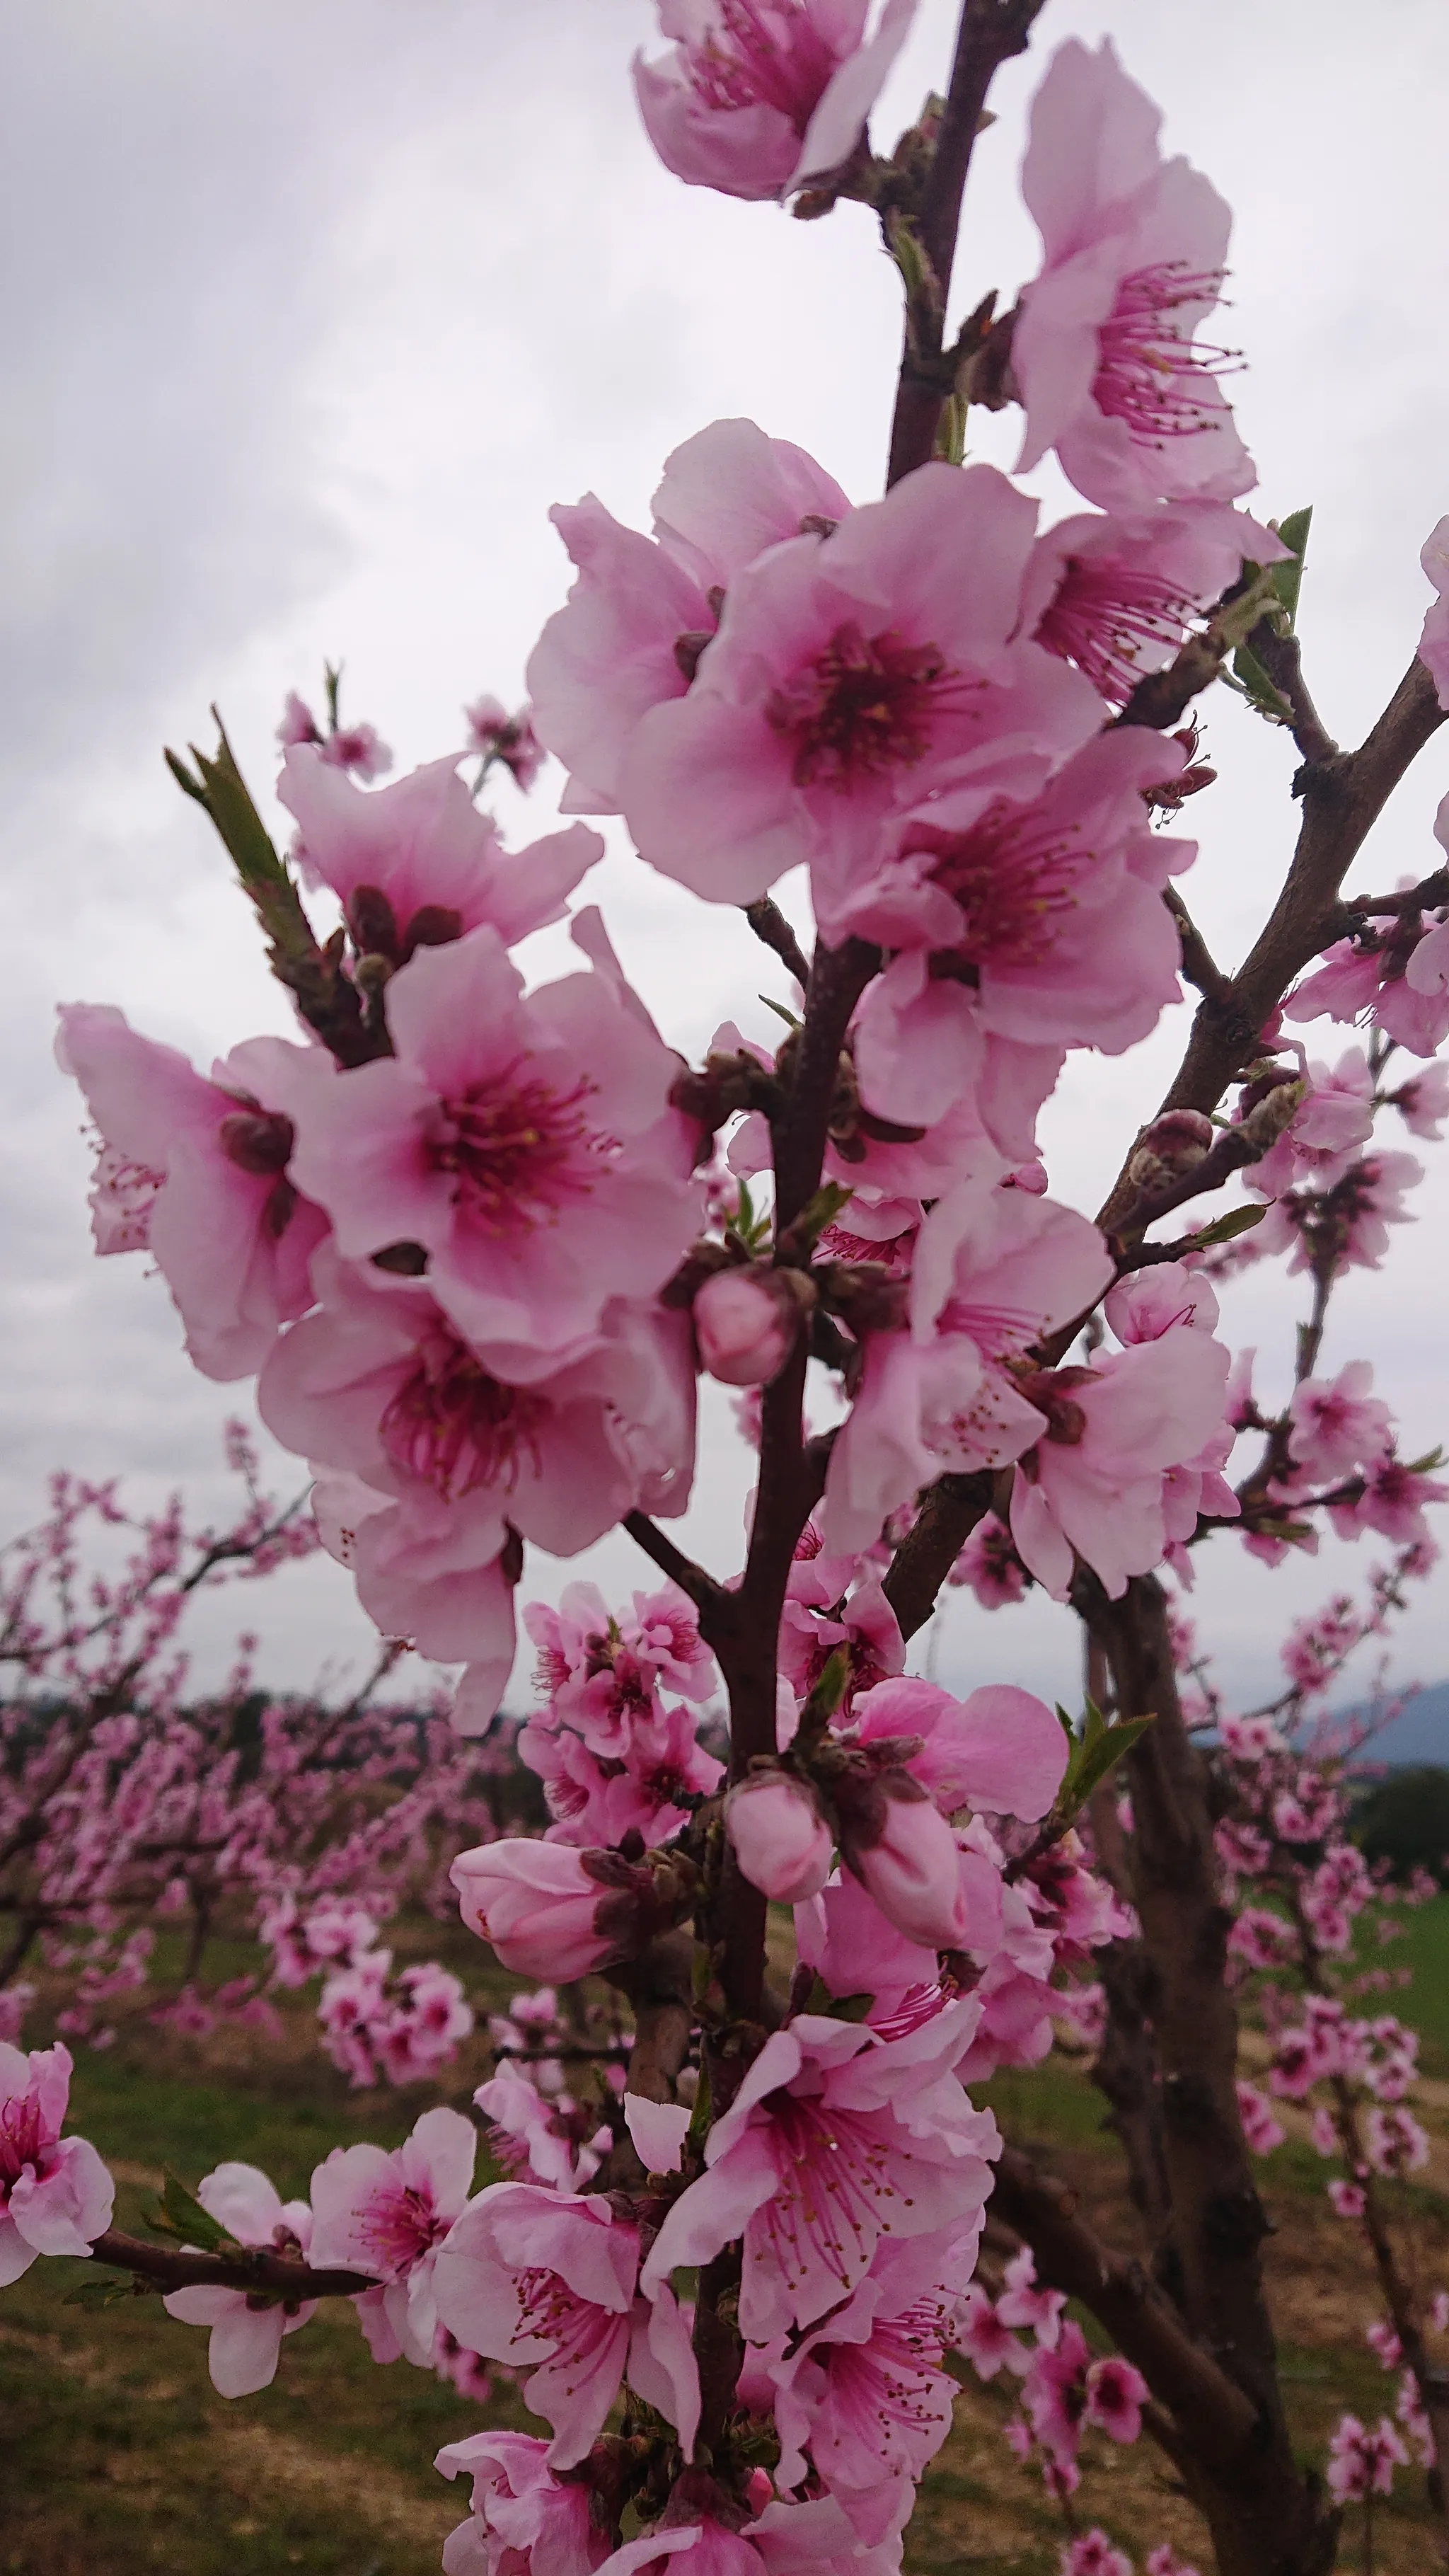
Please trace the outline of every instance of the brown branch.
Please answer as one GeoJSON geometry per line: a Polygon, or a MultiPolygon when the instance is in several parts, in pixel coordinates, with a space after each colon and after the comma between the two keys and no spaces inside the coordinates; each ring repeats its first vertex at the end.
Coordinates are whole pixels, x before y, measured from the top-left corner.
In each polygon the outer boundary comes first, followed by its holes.
{"type": "Polygon", "coordinates": [[[757,938],[781,959],[803,992],[809,987],[810,967],[792,927],[773,899],[767,896],[743,907],[745,918],[757,938]]]}
{"type": "Polygon", "coordinates": [[[1303,675],[1300,642],[1295,633],[1281,634],[1271,620],[1266,618],[1250,631],[1246,644],[1290,709],[1289,729],[1305,763],[1315,767],[1338,757],[1339,747],[1323,725],[1303,675]]]}
{"type": "Polygon", "coordinates": [[[1217,965],[1177,889],[1169,885],[1163,892],[1163,900],[1178,927],[1181,947],[1181,972],[1203,995],[1221,997],[1230,989],[1228,976],[1217,965]]]}
{"type": "Polygon", "coordinates": [[[624,1516],[621,1526],[670,1580],[695,1604],[700,1613],[700,1633],[706,1643],[717,1649],[718,1637],[734,1613],[735,1597],[685,1553],[643,1512],[635,1509],[624,1516]]]}
{"type": "Polygon", "coordinates": [[[1194,2340],[1177,2313],[1137,2260],[1107,2249],[1077,2212],[1077,2195],[1058,2180],[1040,2175],[1026,2154],[1008,2145],[1001,2157],[989,2208],[1031,2248],[1039,2281],[1082,2302],[1147,2380],[1154,2394],[1190,2431],[1196,2458],[1229,2468],[1257,2437],[1259,2415],[1251,2400],[1194,2340]]]}
{"type": "Polygon", "coordinates": [[[882,1587],[907,1640],[932,1616],[941,1587],[972,1531],[990,1509],[995,1479],[991,1470],[964,1475],[945,1475],[924,1495],[915,1524],[896,1550],[882,1587]]]}
{"type": "MultiPolygon", "coordinates": [[[[1339,912],[1339,887],[1362,843],[1411,763],[1445,719],[1428,672],[1416,659],[1362,745],[1303,773],[1303,816],[1295,853],[1274,909],[1248,958],[1222,994],[1203,999],[1182,1064],[1160,1107],[1213,1111],[1233,1076],[1257,1049],[1263,1027],[1296,976],[1332,937],[1339,912]]],[[[1122,1211],[1136,1194],[1124,1167],[1097,1220],[1108,1233],[1117,1231],[1122,1211]]]]}
{"type": "Polygon", "coordinates": [[[925,292],[908,299],[905,342],[892,427],[887,488],[932,457],[944,396],[940,364],[944,324],[968,167],[991,82],[1003,62],[1026,50],[1030,30],[1045,0],[964,0],[947,96],[913,227],[926,269],[925,292]]]}
{"type": "Polygon", "coordinates": [[[1219,676],[1226,648],[1205,635],[1189,634],[1172,662],[1138,681],[1116,721],[1117,725],[1169,730],[1179,724],[1193,698],[1203,693],[1219,676]]]}
{"type": "Polygon", "coordinates": [[[353,2297],[379,2286],[374,2276],[338,2268],[319,2270],[266,2249],[243,2249],[232,2255],[207,2254],[187,2249],[170,2249],[111,2229],[96,2240],[92,2250],[97,2261],[129,2271],[166,2293],[195,2286],[223,2287],[250,2295],[271,2294],[290,2304],[330,2296],[353,2297]]]}

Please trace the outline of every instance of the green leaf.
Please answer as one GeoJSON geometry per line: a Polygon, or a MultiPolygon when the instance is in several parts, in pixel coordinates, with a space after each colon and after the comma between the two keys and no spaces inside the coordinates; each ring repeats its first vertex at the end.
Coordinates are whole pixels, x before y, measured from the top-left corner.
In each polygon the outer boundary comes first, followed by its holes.
{"type": "Polygon", "coordinates": [[[148,2293],[153,2286],[122,2275],[108,2273],[83,2280],[64,2295],[63,2305],[96,2311],[109,2308],[129,2298],[148,2293]]]}
{"type": "Polygon", "coordinates": [[[798,1731],[803,1736],[819,1732],[840,1707],[851,1677],[851,1650],[849,1644],[840,1644],[834,1648],[802,1708],[798,1731]]]}
{"type": "Polygon", "coordinates": [[[1232,1241],[1262,1222],[1268,1213],[1271,1202],[1254,1202],[1227,1212],[1187,1239],[1183,1248],[1201,1250],[1232,1241]]]}
{"type": "Polygon", "coordinates": [[[854,1194],[853,1188],[832,1181],[822,1184],[782,1234],[780,1242],[798,1254],[813,1249],[820,1234],[848,1205],[854,1194]]]}
{"type": "Polygon", "coordinates": [[[215,2252],[234,2243],[228,2233],[196,2199],[172,2172],[167,2169],[161,2197],[148,2214],[148,2223],[155,2232],[172,2235],[204,2252],[215,2252]]]}
{"type": "Polygon", "coordinates": [[[1286,559],[1268,567],[1244,564],[1244,573],[1254,576],[1240,601],[1228,612],[1240,640],[1232,664],[1234,684],[1273,722],[1290,722],[1293,711],[1245,639],[1260,616],[1267,615],[1279,632],[1294,633],[1312,512],[1311,505],[1275,524],[1277,534],[1290,551],[1286,559]]]}
{"type": "Polygon", "coordinates": [[[1407,1464],[1404,1471],[1412,1475],[1431,1474],[1444,1463],[1444,1452],[1442,1446],[1437,1446],[1419,1458],[1407,1464]]]}
{"type": "Polygon", "coordinates": [[[1101,1727],[1092,1743],[1085,1742],[1069,1776],[1071,1791],[1076,1807],[1081,1808],[1155,1720],[1154,1714],[1101,1727]]]}
{"type": "Polygon", "coordinates": [[[1290,551],[1288,559],[1271,567],[1273,582],[1286,615],[1288,632],[1294,632],[1307,545],[1314,509],[1311,504],[1274,524],[1278,536],[1290,551]]]}
{"type": "Polygon", "coordinates": [[[799,1016],[786,1006],[763,993],[756,997],[792,1030],[798,1031],[803,1024],[799,1016]]]}

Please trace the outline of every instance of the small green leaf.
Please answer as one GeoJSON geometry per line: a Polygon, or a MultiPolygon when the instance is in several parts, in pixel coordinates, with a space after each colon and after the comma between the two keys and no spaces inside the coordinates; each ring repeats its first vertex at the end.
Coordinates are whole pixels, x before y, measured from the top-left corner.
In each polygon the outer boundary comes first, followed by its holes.
{"type": "Polygon", "coordinates": [[[799,1030],[803,1024],[799,1016],[783,1004],[762,993],[757,998],[792,1030],[799,1030]]]}
{"type": "Polygon", "coordinates": [[[204,2252],[215,2252],[235,2242],[217,2221],[195,2198],[168,2168],[165,2177],[161,2198],[148,2215],[148,2224],[157,2232],[173,2235],[204,2252]]]}
{"type": "Polygon", "coordinates": [[[1077,1808],[1085,1803],[1155,1720],[1154,1714],[1124,1721],[1102,1728],[1090,1746],[1084,1745],[1081,1758],[1073,1767],[1071,1789],[1077,1808]]]}
{"type": "Polygon", "coordinates": [[[1269,1211],[1270,1202],[1253,1202],[1225,1213],[1187,1239],[1183,1249],[1203,1250],[1232,1241],[1262,1222],[1269,1211]]]}
{"type": "Polygon", "coordinates": [[[147,2294],[152,2286],[121,2275],[110,2273],[86,2278],[64,2295],[63,2305],[96,2311],[108,2308],[134,2296],[147,2294]]]}
{"type": "Polygon", "coordinates": [[[802,1708],[798,1731],[803,1736],[819,1732],[840,1707],[851,1678],[851,1650],[848,1644],[840,1644],[834,1648],[802,1708]]]}
{"type": "Polygon", "coordinates": [[[1437,1446],[1406,1466],[1404,1472],[1414,1475],[1430,1474],[1444,1463],[1444,1452],[1442,1446],[1437,1446]]]}
{"type": "Polygon", "coordinates": [[[1286,613],[1288,632],[1294,632],[1307,544],[1314,508],[1310,505],[1275,523],[1276,532],[1285,546],[1289,548],[1289,558],[1270,568],[1277,595],[1286,613]]]}
{"type": "Polygon", "coordinates": [[[781,1243],[797,1254],[810,1251],[827,1225],[831,1224],[849,1203],[854,1195],[853,1188],[832,1181],[822,1184],[781,1235],[781,1243]]]}

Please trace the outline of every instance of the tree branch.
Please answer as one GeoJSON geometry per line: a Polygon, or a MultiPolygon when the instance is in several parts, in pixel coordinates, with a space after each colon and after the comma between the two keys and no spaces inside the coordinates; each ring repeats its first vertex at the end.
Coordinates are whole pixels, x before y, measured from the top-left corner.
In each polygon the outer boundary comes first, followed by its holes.
{"type": "Polygon", "coordinates": [[[131,2272],[164,2292],[199,2286],[223,2287],[248,2295],[274,2295],[289,2304],[330,2296],[351,2297],[378,2287],[376,2277],[338,2268],[319,2270],[266,2249],[241,2249],[233,2256],[164,2247],[111,2229],[94,2242],[94,2259],[131,2272]]]}
{"type": "Polygon", "coordinates": [[[934,1610],[940,1589],[973,1529],[991,1508],[995,1474],[988,1470],[970,1474],[943,1476],[924,1496],[914,1525],[896,1551],[882,1586],[906,1640],[923,1626],[934,1610]]]}
{"type": "Polygon", "coordinates": [[[781,959],[803,992],[809,987],[810,966],[790,924],[773,899],[767,896],[743,907],[745,918],[757,938],[781,959]]]}
{"type": "Polygon", "coordinates": [[[705,1642],[718,1652],[718,1637],[734,1611],[736,1598],[687,1555],[643,1511],[635,1510],[625,1515],[621,1525],[658,1568],[684,1592],[700,1611],[700,1632],[705,1642]]]}
{"type": "Polygon", "coordinates": [[[944,397],[940,365],[945,317],[967,172],[991,82],[1001,63],[1026,50],[1030,30],[1045,0],[964,0],[947,96],[913,226],[926,271],[925,291],[908,299],[905,342],[892,427],[887,489],[932,457],[944,397]]]}

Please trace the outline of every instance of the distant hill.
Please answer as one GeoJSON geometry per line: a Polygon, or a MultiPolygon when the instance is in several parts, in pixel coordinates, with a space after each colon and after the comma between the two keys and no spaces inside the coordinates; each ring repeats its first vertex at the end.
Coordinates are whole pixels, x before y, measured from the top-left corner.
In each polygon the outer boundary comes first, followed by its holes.
{"type": "Polygon", "coordinates": [[[1364,1751],[1363,1761],[1397,1766],[1431,1764],[1449,1766],[1449,1680],[1423,1688],[1399,1717],[1383,1728],[1364,1751]]]}

